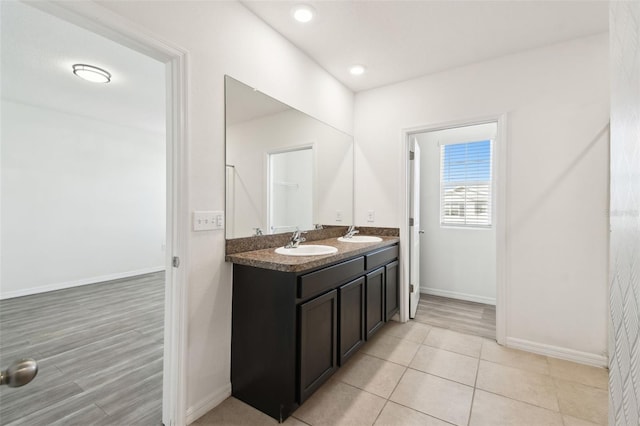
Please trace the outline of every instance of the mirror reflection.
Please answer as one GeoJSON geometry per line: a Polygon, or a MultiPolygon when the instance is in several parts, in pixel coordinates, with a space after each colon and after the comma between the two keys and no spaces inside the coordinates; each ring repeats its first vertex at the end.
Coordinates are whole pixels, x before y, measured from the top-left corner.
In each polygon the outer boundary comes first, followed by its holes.
{"type": "Polygon", "coordinates": [[[353,223],[353,143],[352,137],[262,93],[226,75],[225,81],[226,133],[226,235],[227,239],[313,229],[315,225],[348,225],[353,223]]]}

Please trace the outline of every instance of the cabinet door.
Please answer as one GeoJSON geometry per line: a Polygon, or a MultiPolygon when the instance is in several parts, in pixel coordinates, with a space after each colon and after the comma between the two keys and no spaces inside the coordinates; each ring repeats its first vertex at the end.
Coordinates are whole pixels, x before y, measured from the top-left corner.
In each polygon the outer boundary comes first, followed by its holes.
{"type": "Polygon", "coordinates": [[[399,311],[399,299],[398,276],[398,267],[399,263],[398,261],[394,261],[385,266],[385,273],[386,277],[385,284],[386,288],[385,289],[386,296],[385,305],[385,322],[390,320],[393,315],[399,311]]]}
{"type": "Polygon", "coordinates": [[[343,365],[350,356],[364,343],[365,339],[364,330],[365,332],[365,278],[363,277],[339,287],[339,316],[338,320],[339,328],[339,364],[343,365]]]}
{"type": "Polygon", "coordinates": [[[337,368],[337,289],[311,300],[299,306],[299,332],[300,386],[299,403],[303,402],[321,385],[330,377],[337,368]]]}
{"type": "Polygon", "coordinates": [[[384,323],[384,295],[385,287],[384,282],[385,272],[385,268],[382,267],[366,275],[366,336],[367,340],[375,334],[384,323]]]}

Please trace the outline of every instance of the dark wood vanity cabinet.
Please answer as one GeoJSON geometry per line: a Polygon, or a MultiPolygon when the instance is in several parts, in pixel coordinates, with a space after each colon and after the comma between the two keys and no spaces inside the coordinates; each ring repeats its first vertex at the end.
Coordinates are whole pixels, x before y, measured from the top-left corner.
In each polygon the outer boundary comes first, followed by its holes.
{"type": "Polygon", "coordinates": [[[398,311],[398,245],[392,245],[304,272],[285,272],[238,264],[233,265],[232,333],[231,373],[232,395],[278,420],[283,421],[314,392],[371,337],[398,311]]]}
{"type": "Polygon", "coordinates": [[[337,290],[333,290],[302,304],[299,307],[299,343],[300,351],[299,355],[300,367],[300,403],[307,399],[337,368],[337,316],[338,294],[337,290]]]}
{"type": "Polygon", "coordinates": [[[339,364],[342,365],[352,356],[365,341],[365,278],[361,277],[344,285],[339,288],[339,364]]]}
{"type": "Polygon", "coordinates": [[[386,295],[385,302],[385,321],[390,320],[395,314],[399,312],[399,282],[398,269],[399,261],[395,261],[390,263],[385,266],[385,277],[386,275],[385,286],[386,295]]]}
{"type": "Polygon", "coordinates": [[[385,319],[385,268],[382,267],[366,275],[366,334],[367,340],[371,337],[384,325],[385,319]]]}

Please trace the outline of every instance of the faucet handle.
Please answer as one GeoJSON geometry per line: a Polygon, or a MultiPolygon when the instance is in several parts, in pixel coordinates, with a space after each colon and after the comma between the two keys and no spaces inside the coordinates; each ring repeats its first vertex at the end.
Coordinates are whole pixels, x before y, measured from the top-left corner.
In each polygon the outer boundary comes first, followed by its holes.
{"type": "Polygon", "coordinates": [[[344,238],[351,238],[356,234],[360,232],[354,228],[356,227],[354,225],[350,225],[348,229],[346,234],[345,234],[344,238]]]}

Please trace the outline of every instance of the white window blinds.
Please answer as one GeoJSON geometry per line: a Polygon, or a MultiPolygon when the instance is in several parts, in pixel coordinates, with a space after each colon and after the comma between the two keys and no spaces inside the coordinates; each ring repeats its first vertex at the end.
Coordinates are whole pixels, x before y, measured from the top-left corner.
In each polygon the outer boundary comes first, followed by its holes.
{"type": "Polygon", "coordinates": [[[491,140],[442,145],[440,149],[441,156],[440,217],[440,224],[446,226],[491,227],[492,214],[492,148],[493,144],[491,140]]]}

